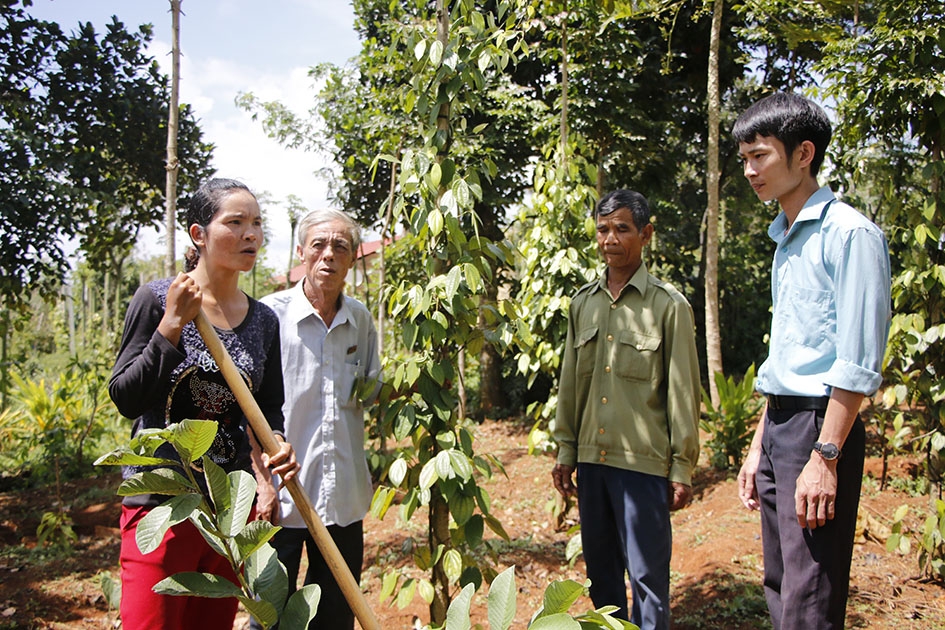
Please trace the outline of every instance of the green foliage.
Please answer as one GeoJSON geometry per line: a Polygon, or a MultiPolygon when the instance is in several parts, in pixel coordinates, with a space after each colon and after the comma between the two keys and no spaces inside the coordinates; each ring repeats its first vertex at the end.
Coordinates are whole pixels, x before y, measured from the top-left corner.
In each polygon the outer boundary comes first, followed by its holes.
{"type": "Polygon", "coordinates": [[[456,386],[465,375],[457,371],[460,353],[478,354],[485,344],[507,345],[513,334],[508,322],[516,316],[509,302],[492,303],[489,297],[498,282],[497,269],[512,266],[514,251],[508,242],[490,237],[478,209],[499,170],[487,150],[467,154],[468,147],[482,147],[487,125],[468,124],[486,104],[485,94],[496,85],[504,70],[526,51],[512,5],[502,2],[492,11],[481,12],[470,2],[454,3],[448,13],[412,15],[391,26],[387,56],[398,61],[392,73],[404,72],[408,80],[399,88],[391,86],[398,111],[404,112],[414,130],[398,155],[382,155],[378,160],[395,164],[398,172],[391,208],[396,221],[407,227],[407,233],[392,247],[411,257],[404,276],[396,276],[386,291],[385,304],[390,317],[398,320],[402,355],[388,359],[385,371],[388,386],[382,393],[381,435],[400,443],[383,486],[378,488],[371,510],[382,519],[399,488],[404,488],[399,515],[407,522],[418,507],[429,509],[430,536],[425,545],[414,548],[414,561],[421,570],[430,572],[430,580],[400,579],[396,573],[384,577],[385,594],[395,594],[398,605],[406,605],[418,591],[430,604],[434,623],[445,619],[452,586],[480,582],[488,568],[481,567],[471,551],[481,544],[486,527],[505,539],[509,537],[491,511],[491,499],[477,479],[504,470],[495,458],[474,453],[472,432],[465,426],[456,386]]]}
{"type": "MultiPolygon", "coordinates": [[[[0,255],[4,272],[0,280],[0,298],[6,308],[16,305],[34,289],[48,298],[56,291],[69,268],[64,242],[74,237],[94,268],[120,273],[122,262],[129,256],[140,227],[158,222],[163,215],[164,165],[161,159],[167,142],[167,79],[158,73],[157,63],[143,53],[152,36],[149,25],[131,32],[115,18],[101,35],[87,22],[68,35],[58,24],[35,19],[28,14],[28,2],[4,2],[0,7],[0,94],[0,155],[0,228],[7,239],[0,255]]],[[[193,188],[195,182],[208,174],[212,146],[204,143],[189,106],[182,106],[178,139],[182,192],[193,188]]]]}
{"type": "MultiPolygon", "coordinates": [[[[625,630],[638,629],[636,625],[612,616],[617,607],[609,606],[579,614],[575,616],[568,613],[571,607],[579,597],[587,595],[588,581],[583,585],[571,580],[552,582],[545,591],[542,606],[532,617],[527,627],[536,630],[577,630],[584,629],[625,630]]],[[[509,567],[493,579],[488,595],[488,616],[489,628],[493,630],[506,630],[511,628],[515,617],[517,592],[515,584],[514,567],[509,567]]],[[[476,588],[468,583],[450,605],[444,626],[435,626],[444,630],[470,630],[474,627],[470,621],[470,605],[476,588]]]]}
{"type": "Polygon", "coordinates": [[[108,430],[114,426],[115,414],[109,404],[105,390],[108,375],[103,366],[92,362],[74,361],[61,372],[55,381],[48,383],[45,378],[29,379],[15,373],[11,374],[15,389],[10,393],[12,406],[0,413],[0,433],[5,439],[3,452],[0,458],[6,469],[22,473],[28,471],[33,481],[38,483],[47,482],[62,475],[67,478],[88,473],[85,449],[109,439],[108,430]]]}
{"type": "Polygon", "coordinates": [[[892,386],[884,392],[884,405],[893,414],[907,406],[906,422],[914,428],[914,446],[925,454],[927,475],[934,484],[941,484],[945,470],[945,385],[940,377],[945,369],[945,256],[941,244],[945,213],[943,150],[945,146],[945,9],[943,4],[884,0],[865,4],[858,22],[824,48],[824,55],[817,68],[826,78],[824,95],[837,103],[837,140],[840,168],[837,176],[861,205],[887,229],[894,275],[892,288],[893,316],[884,369],[885,380],[892,386]]]}
{"type": "Polygon", "coordinates": [[[69,548],[77,542],[78,538],[72,527],[73,523],[71,518],[68,514],[61,512],[45,512],[37,529],[37,543],[41,546],[52,546],[62,548],[69,548]]]}
{"type": "Polygon", "coordinates": [[[747,423],[755,418],[765,401],[754,396],[755,365],[752,364],[739,384],[733,376],[726,377],[719,371],[714,376],[719,395],[719,408],[715,408],[707,392],[703,388],[702,393],[705,415],[700,421],[700,428],[711,436],[705,445],[710,450],[710,461],[717,470],[737,469],[741,466],[742,456],[752,437],[752,432],[747,423]]]}
{"type": "Polygon", "coordinates": [[[109,573],[101,573],[99,581],[103,595],[110,610],[119,610],[121,598],[121,584],[120,580],[115,580],[109,573]]]}
{"type": "MultiPolygon", "coordinates": [[[[945,582],[945,501],[937,499],[931,509],[931,513],[927,515],[918,538],[918,563],[922,575],[941,582],[945,582]]],[[[887,550],[907,554],[911,551],[911,542],[904,522],[909,512],[908,506],[904,505],[896,509],[890,535],[887,539],[886,544],[887,550]]]]}
{"type": "Polygon", "coordinates": [[[282,619],[285,627],[305,627],[315,614],[320,593],[319,585],[308,585],[297,591],[286,602],[288,579],[286,571],[268,542],[279,529],[266,521],[247,522],[256,492],[256,482],[252,474],[239,470],[226,473],[205,454],[217,434],[217,423],[212,421],[185,420],[162,429],[146,429],[139,432],[128,445],[101,456],[94,464],[156,467],[135,474],[124,481],[117,491],[122,496],[149,494],[170,495],[170,499],[149,511],[136,527],[136,542],[141,553],[149,553],[159,546],[169,528],[188,519],[213,549],[228,560],[239,580],[237,585],[217,575],[193,572],[178,573],[164,579],[153,587],[156,593],[168,595],[211,597],[236,597],[253,616],[267,629],[282,619]],[[173,446],[181,458],[179,462],[153,456],[156,449],[166,442],[173,446]],[[208,490],[208,497],[201,492],[195,473],[202,470],[208,490]]]}

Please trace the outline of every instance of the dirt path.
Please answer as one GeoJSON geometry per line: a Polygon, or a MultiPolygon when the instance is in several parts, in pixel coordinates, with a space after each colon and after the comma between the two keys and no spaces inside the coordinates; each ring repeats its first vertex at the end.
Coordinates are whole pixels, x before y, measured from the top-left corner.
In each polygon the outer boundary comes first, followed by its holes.
{"type": "MultiPolygon", "coordinates": [[[[16,628],[113,628],[118,615],[108,608],[98,582],[102,573],[117,579],[118,540],[117,535],[118,505],[113,493],[118,481],[114,475],[70,484],[63,493],[72,503],[71,511],[80,539],[73,554],[61,555],[35,548],[35,529],[43,512],[54,509],[54,498],[48,490],[0,494],[0,630],[16,628]]],[[[695,483],[696,498],[691,506],[674,514],[673,603],[674,629],[683,630],[722,628],[740,630],[769,627],[761,586],[761,546],[758,514],[745,511],[737,500],[735,482],[701,468],[695,483]]],[[[487,483],[494,511],[512,538],[510,543],[487,534],[489,550],[496,572],[515,565],[518,594],[515,628],[525,628],[550,581],[564,579],[584,580],[582,560],[569,568],[564,558],[569,533],[557,530],[550,509],[554,491],[550,484],[551,457],[527,455],[525,429],[510,423],[488,422],[476,428],[477,452],[494,452],[505,465],[509,479],[499,475],[487,483]]],[[[914,556],[903,557],[886,551],[884,543],[894,510],[903,503],[922,509],[929,500],[890,489],[880,492],[871,478],[866,479],[860,513],[861,529],[852,571],[848,627],[914,629],[945,628],[945,588],[915,578],[919,568],[914,556]]],[[[427,606],[418,596],[403,608],[378,600],[383,572],[395,567],[407,577],[421,577],[404,546],[409,537],[423,541],[426,529],[419,510],[410,524],[401,523],[394,508],[382,522],[370,516],[365,520],[366,558],[363,583],[370,603],[385,629],[409,629],[428,620],[427,606]]],[[[473,599],[473,620],[487,627],[484,588],[473,599]]],[[[895,460],[890,473],[907,482],[913,468],[907,460],[895,460]]],[[[581,599],[571,610],[576,613],[592,608],[588,599],[581,599]]],[[[878,462],[870,460],[867,475],[878,476],[878,462]]],[[[574,524],[577,509],[571,509],[563,526],[574,524]]],[[[246,615],[239,616],[236,628],[246,627],[246,615]]],[[[909,524],[917,530],[922,524],[913,516],[909,524]]]]}

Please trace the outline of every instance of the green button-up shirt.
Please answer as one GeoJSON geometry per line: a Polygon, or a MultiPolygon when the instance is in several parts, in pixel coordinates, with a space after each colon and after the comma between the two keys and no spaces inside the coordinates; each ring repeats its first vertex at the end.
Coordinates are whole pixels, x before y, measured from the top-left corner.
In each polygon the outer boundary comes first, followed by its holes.
{"type": "Polygon", "coordinates": [[[560,380],[556,418],[553,433],[559,447],[557,459],[559,464],[594,463],[665,477],[671,481],[691,485],[691,476],[699,455],[698,420],[700,396],[700,381],[692,310],[685,297],[669,284],[653,278],[642,265],[614,300],[606,288],[606,271],[597,282],[582,287],[572,300],[569,312],[569,326],[560,380]]]}

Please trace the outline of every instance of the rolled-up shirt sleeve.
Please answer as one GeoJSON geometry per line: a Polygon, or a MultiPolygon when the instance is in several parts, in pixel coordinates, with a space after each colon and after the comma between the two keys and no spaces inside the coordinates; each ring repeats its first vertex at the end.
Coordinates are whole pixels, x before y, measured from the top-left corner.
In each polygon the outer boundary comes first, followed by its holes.
{"type": "Polygon", "coordinates": [[[836,359],[823,379],[828,386],[868,395],[875,393],[882,381],[882,364],[891,319],[890,266],[887,242],[881,231],[872,227],[852,230],[846,233],[841,252],[834,269],[834,281],[836,289],[836,359]]]}

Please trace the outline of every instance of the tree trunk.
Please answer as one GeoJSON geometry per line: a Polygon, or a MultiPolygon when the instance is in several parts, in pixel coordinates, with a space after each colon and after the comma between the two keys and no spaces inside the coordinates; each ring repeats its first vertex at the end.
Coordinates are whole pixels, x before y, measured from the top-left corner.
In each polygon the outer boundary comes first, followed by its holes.
{"type": "Polygon", "coordinates": [[[171,89],[169,109],[166,166],[166,222],[167,246],[165,260],[165,274],[170,277],[175,275],[176,265],[175,241],[176,237],[177,191],[177,179],[179,168],[179,163],[177,155],[177,144],[179,109],[180,42],[180,17],[182,0],[170,0],[172,19],[172,64],[171,89]]]}
{"type": "MultiPolygon", "coordinates": [[[[444,551],[451,548],[449,529],[449,515],[448,506],[437,485],[435,483],[431,489],[431,495],[429,507],[429,518],[428,541],[430,551],[434,553],[440,546],[444,544],[444,551]]],[[[443,565],[443,555],[440,560],[432,566],[432,584],[434,588],[434,595],[430,605],[431,624],[442,626],[445,622],[448,609],[450,603],[449,580],[443,565]]]]}
{"type": "MultiPolygon", "coordinates": [[[[433,485],[429,507],[430,547],[431,553],[442,546],[444,552],[452,548],[452,543],[449,531],[449,512],[447,503],[436,484],[433,485]]],[[[443,565],[443,555],[432,567],[432,583],[434,591],[434,597],[430,605],[431,623],[440,626],[444,625],[450,600],[449,580],[443,565]]],[[[437,120],[437,129],[445,134],[446,139],[438,153],[437,160],[442,161],[448,154],[450,143],[450,103],[446,101],[440,105],[437,120]]],[[[449,29],[449,11],[444,0],[436,0],[437,18],[437,37],[446,51],[449,29]]],[[[441,183],[438,198],[446,192],[441,183]]],[[[435,434],[431,428],[431,436],[435,434]]]]}
{"type": "Polygon", "coordinates": [[[723,372],[720,337],[718,271],[720,198],[719,183],[719,121],[721,107],[719,89],[719,44],[724,0],[714,0],[713,7],[708,69],[708,124],[707,193],[708,200],[706,216],[705,261],[705,327],[708,380],[710,396],[713,406],[719,407],[719,395],[714,376],[718,372],[723,372]]]}
{"type": "Polygon", "coordinates": [[[291,280],[290,278],[293,265],[296,237],[296,233],[298,218],[294,216],[290,216],[290,248],[286,273],[286,278],[284,288],[288,290],[291,286],[291,280]]]}
{"type": "Polygon", "coordinates": [[[106,266],[104,272],[104,282],[102,298],[102,319],[101,323],[103,339],[106,337],[111,329],[110,303],[111,273],[106,266]]]}

